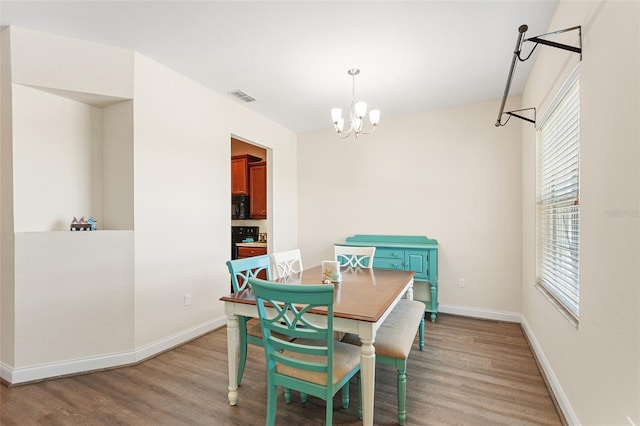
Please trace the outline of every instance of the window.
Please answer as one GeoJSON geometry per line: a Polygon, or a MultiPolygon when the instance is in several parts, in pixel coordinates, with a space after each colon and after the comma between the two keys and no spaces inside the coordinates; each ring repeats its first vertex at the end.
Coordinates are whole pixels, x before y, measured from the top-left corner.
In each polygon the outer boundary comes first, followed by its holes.
{"type": "Polygon", "coordinates": [[[580,185],[579,171],[580,137],[580,115],[579,74],[577,68],[564,86],[538,127],[537,134],[538,159],[537,164],[538,181],[537,192],[537,234],[538,242],[537,265],[537,283],[565,314],[577,321],[579,316],[579,267],[580,211],[579,199],[580,185]]]}

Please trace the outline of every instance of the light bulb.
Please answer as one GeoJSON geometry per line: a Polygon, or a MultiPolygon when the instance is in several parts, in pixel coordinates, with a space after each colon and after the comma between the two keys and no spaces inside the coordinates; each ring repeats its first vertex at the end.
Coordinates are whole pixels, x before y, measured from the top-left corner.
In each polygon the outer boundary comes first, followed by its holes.
{"type": "Polygon", "coordinates": [[[371,122],[374,126],[378,124],[380,119],[380,110],[376,110],[371,110],[369,114],[370,120],[371,122]]]}
{"type": "Polygon", "coordinates": [[[339,131],[342,131],[344,126],[344,119],[341,117],[339,117],[335,123],[336,127],[339,131]]]}
{"type": "Polygon", "coordinates": [[[335,123],[340,119],[342,115],[342,111],[341,108],[332,108],[331,111],[332,122],[335,123]]]}
{"type": "Polygon", "coordinates": [[[361,130],[362,126],[362,120],[359,118],[355,118],[353,121],[353,131],[354,129],[357,133],[358,132],[361,130]]]}
{"type": "Polygon", "coordinates": [[[361,101],[356,103],[355,107],[355,111],[356,117],[360,118],[360,119],[364,117],[366,115],[367,107],[367,103],[363,101],[361,101]]]}

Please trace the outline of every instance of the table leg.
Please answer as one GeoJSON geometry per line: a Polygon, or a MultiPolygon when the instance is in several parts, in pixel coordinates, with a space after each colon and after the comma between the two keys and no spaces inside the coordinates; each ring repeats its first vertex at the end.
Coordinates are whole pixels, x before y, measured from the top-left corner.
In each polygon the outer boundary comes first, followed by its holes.
{"type": "Polygon", "coordinates": [[[228,367],[229,377],[228,397],[230,405],[236,405],[238,396],[237,385],[238,363],[238,353],[239,325],[239,320],[237,315],[228,315],[227,328],[228,367]]]}
{"type": "Polygon", "coordinates": [[[411,283],[406,292],[406,299],[411,300],[413,300],[413,285],[414,281],[412,279],[411,283]]]}
{"type": "Polygon", "coordinates": [[[438,299],[437,284],[438,283],[434,282],[430,284],[431,296],[431,321],[435,323],[438,304],[438,299]]]}
{"type": "Polygon", "coordinates": [[[363,421],[363,425],[368,426],[373,426],[374,402],[375,378],[375,349],[373,345],[374,339],[367,339],[361,336],[361,375],[362,397],[363,421]]]}

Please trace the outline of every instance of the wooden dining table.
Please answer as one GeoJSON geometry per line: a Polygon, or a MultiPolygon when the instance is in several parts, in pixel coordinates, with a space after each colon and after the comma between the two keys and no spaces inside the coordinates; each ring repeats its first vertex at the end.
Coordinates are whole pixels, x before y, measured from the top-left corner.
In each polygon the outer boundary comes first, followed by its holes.
{"type": "MultiPolygon", "coordinates": [[[[413,279],[416,272],[382,269],[360,268],[341,268],[342,281],[330,284],[335,286],[334,303],[334,331],[358,334],[361,341],[361,376],[363,425],[373,425],[375,378],[375,340],[376,332],[402,297],[413,299],[413,279]]],[[[239,329],[238,316],[258,317],[255,298],[250,288],[222,297],[227,317],[227,335],[229,380],[228,397],[230,405],[236,405],[238,398],[237,371],[238,367],[239,329]]],[[[293,285],[318,284],[323,283],[321,266],[317,266],[274,281],[293,285]]],[[[311,314],[306,318],[323,323],[322,313],[311,314]]]]}

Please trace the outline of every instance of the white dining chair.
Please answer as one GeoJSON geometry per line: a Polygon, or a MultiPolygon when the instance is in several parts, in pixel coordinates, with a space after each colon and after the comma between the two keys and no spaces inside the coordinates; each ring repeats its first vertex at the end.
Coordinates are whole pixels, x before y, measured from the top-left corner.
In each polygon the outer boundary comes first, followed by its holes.
{"type": "Polygon", "coordinates": [[[359,247],[335,245],[335,260],[339,262],[341,267],[353,267],[372,268],[376,247],[359,247]]]}
{"type": "Polygon", "coordinates": [[[300,249],[298,249],[274,253],[271,254],[271,262],[272,274],[276,279],[291,275],[292,274],[302,272],[303,268],[300,249]]]}

